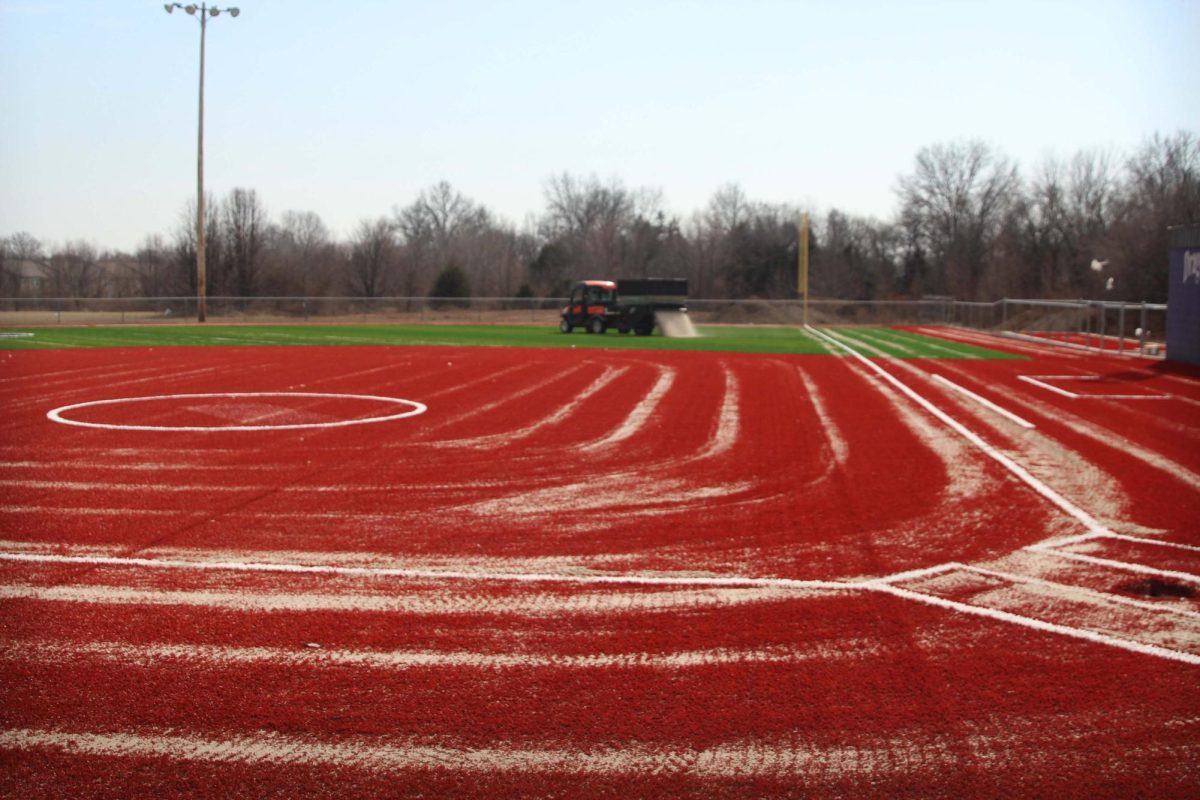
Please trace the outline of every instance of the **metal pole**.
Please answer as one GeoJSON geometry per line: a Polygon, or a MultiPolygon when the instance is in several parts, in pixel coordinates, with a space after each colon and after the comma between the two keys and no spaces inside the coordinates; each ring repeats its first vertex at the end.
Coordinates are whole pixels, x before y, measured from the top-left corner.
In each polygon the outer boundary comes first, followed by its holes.
{"type": "Polygon", "coordinates": [[[809,216],[806,212],[801,215],[798,227],[797,257],[798,261],[798,289],[802,299],[802,325],[808,325],[808,301],[809,297],[808,282],[809,260],[809,216]]]}
{"type": "Polygon", "coordinates": [[[206,322],[206,247],[205,224],[204,174],[203,163],[204,125],[204,84],[205,62],[205,39],[207,16],[206,4],[200,4],[200,23],[201,27],[199,84],[197,165],[197,288],[198,322],[206,322]]]}

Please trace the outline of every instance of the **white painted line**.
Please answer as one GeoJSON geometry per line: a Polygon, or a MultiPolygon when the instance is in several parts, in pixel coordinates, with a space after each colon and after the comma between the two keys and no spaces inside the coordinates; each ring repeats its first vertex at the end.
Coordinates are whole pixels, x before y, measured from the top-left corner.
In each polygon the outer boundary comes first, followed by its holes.
{"type": "Polygon", "coordinates": [[[939,374],[933,374],[933,378],[969,398],[1020,426],[1027,429],[1033,429],[1037,426],[1032,423],[968,389],[950,380],[939,374]]]}
{"type": "Polygon", "coordinates": [[[1102,376],[1094,375],[1043,375],[1041,376],[1018,376],[1019,379],[1064,396],[1074,399],[1134,400],[1163,400],[1172,399],[1173,395],[1163,394],[1081,394],[1071,392],[1046,382],[1051,380],[1064,381],[1091,382],[1099,381],[1102,376]]]}
{"type": "Polygon", "coordinates": [[[972,615],[985,617],[1031,629],[1070,637],[1150,656],[1158,657],[1193,665],[1200,665],[1200,655],[1170,649],[1098,633],[1090,630],[1070,627],[996,609],[971,605],[898,587],[891,584],[875,582],[869,585],[872,589],[899,597],[972,615]]]}
{"type": "Polygon", "coordinates": [[[880,583],[896,583],[928,577],[962,568],[959,564],[952,562],[938,565],[894,574],[866,582],[871,584],[880,583]]]}
{"type": "Polygon", "coordinates": [[[1014,583],[1026,583],[1061,592],[1067,595],[1078,594],[1103,602],[1133,607],[1161,614],[1167,614],[1191,618],[1200,619],[1200,613],[1182,607],[1165,605],[1146,601],[1141,601],[1073,584],[1067,584],[1031,576],[1005,572],[964,564],[959,566],[962,570],[988,576],[994,577],[1014,583]]]}
{"type": "Polygon", "coordinates": [[[242,664],[264,664],[281,667],[338,665],[393,671],[420,669],[455,668],[492,670],[522,668],[582,670],[645,667],[659,669],[676,669],[727,664],[785,663],[835,657],[861,657],[866,651],[879,649],[876,641],[864,639],[846,646],[798,647],[779,645],[756,648],[718,648],[657,653],[650,652],[558,654],[554,653],[415,650],[373,650],[252,646],[246,647],[195,644],[155,644],[108,641],[56,641],[8,642],[0,645],[0,660],[15,662],[37,662],[62,663],[89,657],[129,665],[149,666],[174,661],[194,662],[225,667],[242,664]]]}
{"type": "MultiPolygon", "coordinates": [[[[1032,376],[1019,375],[1018,379],[1065,397],[1076,399],[1082,397],[1079,395],[1044,382],[1032,376]]],[[[1051,376],[1042,376],[1046,378],[1051,376]]]]}
{"type": "MultiPolygon", "coordinates": [[[[48,750],[77,755],[261,766],[333,767],[337,770],[354,769],[386,774],[415,770],[484,775],[525,774],[621,776],[681,776],[704,779],[788,778],[796,784],[817,773],[846,774],[870,764],[874,775],[911,773],[913,763],[946,771],[957,765],[942,742],[918,743],[905,739],[883,741],[878,747],[822,746],[794,739],[717,742],[702,749],[641,743],[603,744],[591,749],[523,747],[502,742],[491,747],[467,746],[445,736],[423,740],[412,737],[332,736],[327,739],[263,732],[234,733],[222,738],[208,738],[171,731],[148,733],[109,731],[101,733],[71,732],[49,729],[12,728],[0,730],[0,748],[19,751],[48,750]]],[[[337,784],[331,781],[325,788],[336,795],[337,784]]]]}
{"type": "MultiPolygon", "coordinates": [[[[888,382],[973,444],[985,454],[1002,465],[1023,482],[1044,498],[1081,523],[1091,532],[1112,533],[1104,525],[1037,478],[1014,460],[990,445],[979,436],[890,373],[852,348],[831,337],[825,338],[847,351],[854,358],[888,382]]],[[[825,334],[810,327],[815,335],[826,336],[825,334]]]]}
{"type": "Polygon", "coordinates": [[[597,441],[577,445],[575,449],[588,450],[610,446],[626,440],[636,434],[652,417],[656,408],[674,383],[676,372],[672,367],[658,367],[659,375],[653,387],[636,405],[626,417],[624,421],[609,434],[597,441]]]}
{"type": "Polygon", "coordinates": [[[419,402],[398,398],[364,395],[297,392],[249,392],[245,393],[207,393],[166,395],[122,398],[85,402],[60,407],[47,412],[47,418],[58,423],[95,429],[171,432],[209,432],[291,430],[333,428],[398,420],[426,413],[427,407],[419,402]],[[383,416],[327,422],[271,425],[197,426],[164,426],[97,423],[69,419],[64,414],[78,409],[99,406],[153,401],[222,398],[261,398],[266,397],[294,397],[361,400],[408,406],[410,410],[401,413],[383,416]]]}
{"type": "Polygon", "coordinates": [[[1200,584],[1200,575],[1155,568],[1140,564],[1103,558],[1065,551],[1039,545],[1032,545],[1022,549],[1027,551],[1040,553],[1066,559],[1138,573],[1161,576],[1200,584]]]}
{"type": "MultiPolygon", "coordinates": [[[[1126,649],[1143,654],[1200,664],[1200,657],[1025,617],[1001,611],[962,604],[894,586],[892,582],[922,577],[952,570],[962,565],[950,563],[893,575],[881,579],[854,582],[801,580],[780,578],[643,576],[462,572],[431,570],[324,566],[241,562],[192,562],[115,557],[42,555],[19,553],[0,553],[0,561],[95,565],[173,569],[392,577],[482,582],[497,581],[524,583],[555,582],[559,583],[691,587],[759,588],[801,590],[864,591],[879,592],[963,612],[1126,649]]],[[[36,593],[8,592],[10,596],[35,597],[46,595],[52,600],[57,595],[52,591],[39,589],[36,593]]]]}
{"type": "Polygon", "coordinates": [[[627,575],[585,575],[542,573],[471,572],[444,570],[396,568],[379,568],[251,562],[204,562],[124,557],[79,556],[15,553],[0,553],[0,561],[68,564],[165,569],[332,575],[487,582],[600,584],[615,585],[726,587],[737,588],[779,588],[805,590],[851,590],[861,587],[863,583],[779,578],[755,578],[734,576],[686,577],[627,575]]]}

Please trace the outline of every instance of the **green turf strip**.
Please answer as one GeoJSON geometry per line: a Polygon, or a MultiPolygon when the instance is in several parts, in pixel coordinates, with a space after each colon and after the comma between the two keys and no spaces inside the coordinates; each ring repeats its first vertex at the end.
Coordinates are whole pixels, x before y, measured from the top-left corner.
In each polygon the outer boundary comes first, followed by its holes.
{"type": "Polygon", "coordinates": [[[888,356],[902,358],[967,359],[995,359],[1026,360],[1023,356],[989,350],[944,339],[927,336],[908,331],[879,327],[863,328],[844,328],[832,329],[833,333],[840,335],[847,344],[867,356],[877,355],[881,352],[888,356]]]}
{"type": "MultiPolygon", "coordinates": [[[[419,345],[599,348],[804,354],[826,354],[831,349],[799,327],[702,327],[698,338],[641,337],[612,331],[598,336],[579,331],[564,335],[555,328],[538,326],[476,325],[205,325],[194,325],[27,328],[0,328],[0,349],[44,349],[122,347],[288,346],[419,345]],[[33,336],[11,336],[30,332],[33,336]]],[[[1010,358],[1014,356],[885,328],[832,329],[856,348],[878,350],[890,356],[913,358],[1010,358]]]]}

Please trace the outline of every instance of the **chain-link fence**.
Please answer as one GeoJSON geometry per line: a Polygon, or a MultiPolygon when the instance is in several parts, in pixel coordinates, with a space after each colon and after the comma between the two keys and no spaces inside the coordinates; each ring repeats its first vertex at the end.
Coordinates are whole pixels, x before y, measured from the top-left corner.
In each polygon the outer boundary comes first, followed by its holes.
{"type": "MultiPolygon", "coordinates": [[[[813,299],[806,306],[799,300],[689,300],[689,313],[696,325],[800,325],[806,321],[816,325],[953,325],[1027,335],[1068,345],[1123,351],[1159,352],[1166,332],[1166,305],[1075,300],[1005,299],[989,303],[959,301],[945,296],[918,300],[868,301],[813,299]]],[[[205,316],[212,323],[276,323],[329,322],[385,324],[471,323],[555,325],[566,298],[286,297],[208,297],[205,316]]],[[[196,297],[163,297],[155,298],[0,298],[0,325],[179,324],[197,319],[196,297]]]]}

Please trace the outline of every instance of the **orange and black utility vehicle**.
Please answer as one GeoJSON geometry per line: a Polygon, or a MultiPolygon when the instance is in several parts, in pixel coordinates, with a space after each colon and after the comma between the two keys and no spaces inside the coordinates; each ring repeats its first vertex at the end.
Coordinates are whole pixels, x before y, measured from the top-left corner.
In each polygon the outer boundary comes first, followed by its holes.
{"type": "Polygon", "coordinates": [[[561,312],[560,331],[570,334],[577,326],[593,334],[603,334],[610,328],[616,328],[622,335],[632,331],[638,335],[651,335],[656,325],[656,311],[686,312],[688,283],[686,279],[646,278],[648,279],[588,280],[579,282],[572,288],[567,306],[561,312]]]}

